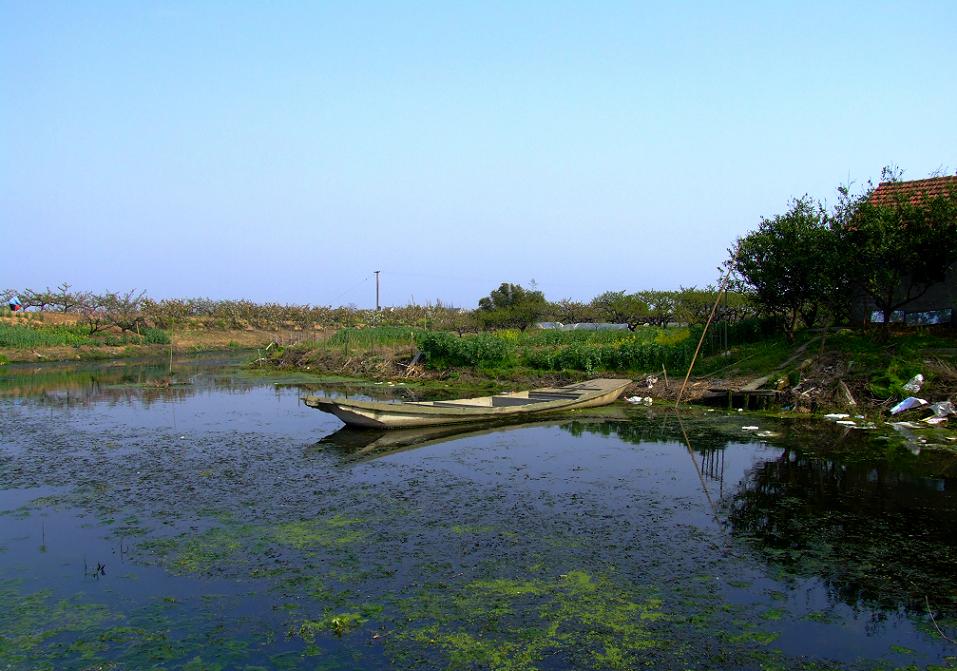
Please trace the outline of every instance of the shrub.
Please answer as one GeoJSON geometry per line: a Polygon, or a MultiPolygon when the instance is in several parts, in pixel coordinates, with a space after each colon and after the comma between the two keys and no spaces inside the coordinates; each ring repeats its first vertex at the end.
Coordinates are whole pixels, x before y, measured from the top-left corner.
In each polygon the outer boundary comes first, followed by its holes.
{"type": "Polygon", "coordinates": [[[406,327],[385,326],[361,329],[357,328],[348,328],[337,331],[328,341],[330,346],[336,346],[354,348],[360,350],[366,350],[380,347],[412,344],[415,340],[418,329],[406,327]]]}
{"type": "Polygon", "coordinates": [[[142,331],[143,344],[160,344],[164,345],[170,343],[170,337],[168,333],[162,329],[152,328],[147,328],[142,331]]]}
{"type": "Polygon", "coordinates": [[[418,339],[418,344],[432,367],[471,366],[494,366],[511,363],[542,371],[577,370],[590,374],[603,370],[613,371],[658,370],[663,365],[670,367],[688,365],[696,342],[690,339],[688,330],[672,330],[666,333],[654,328],[640,333],[624,332],[541,331],[522,334],[507,331],[504,339],[501,334],[460,337],[444,332],[426,333],[418,339]]]}
{"type": "Polygon", "coordinates": [[[470,336],[459,336],[446,332],[424,332],[417,340],[418,347],[425,356],[429,365],[433,367],[464,366],[472,367],[501,365],[507,360],[509,351],[508,345],[501,339],[489,334],[481,334],[470,336]]]}

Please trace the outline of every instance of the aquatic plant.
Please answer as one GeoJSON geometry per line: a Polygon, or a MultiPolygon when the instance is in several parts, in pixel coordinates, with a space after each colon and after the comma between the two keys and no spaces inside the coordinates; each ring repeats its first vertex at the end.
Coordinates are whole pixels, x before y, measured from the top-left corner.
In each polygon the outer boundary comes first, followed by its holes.
{"type": "Polygon", "coordinates": [[[619,669],[632,669],[647,651],[663,645],[653,630],[654,623],[666,619],[660,598],[652,593],[638,600],[605,578],[597,578],[583,571],[573,570],[553,578],[494,578],[473,580],[445,596],[426,592],[400,604],[411,624],[397,634],[400,639],[440,650],[449,668],[483,668],[512,671],[536,669],[546,657],[588,667],[619,669]]]}

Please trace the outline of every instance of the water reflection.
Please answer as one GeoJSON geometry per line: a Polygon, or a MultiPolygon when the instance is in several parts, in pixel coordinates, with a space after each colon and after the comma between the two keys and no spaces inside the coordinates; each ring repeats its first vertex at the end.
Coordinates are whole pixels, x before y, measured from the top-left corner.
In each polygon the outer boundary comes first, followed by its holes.
{"type": "MultiPolygon", "coordinates": [[[[18,398],[47,397],[53,399],[68,399],[79,403],[111,400],[111,396],[130,398],[132,391],[163,392],[172,390],[172,396],[184,397],[190,395],[194,376],[203,375],[208,385],[228,387],[235,384],[227,372],[236,362],[215,357],[176,361],[171,375],[168,361],[119,360],[110,362],[91,363],[87,362],[51,364],[36,366],[17,364],[0,367],[0,398],[18,398]]],[[[149,394],[145,396],[149,400],[154,396],[149,394]]]]}
{"type": "Polygon", "coordinates": [[[723,520],[734,537],[745,542],[785,576],[821,578],[835,599],[854,608],[868,607],[879,613],[896,612],[900,607],[924,616],[928,603],[945,616],[957,615],[957,457],[947,452],[925,452],[919,457],[886,436],[850,431],[818,422],[793,421],[780,425],[781,436],[769,443],[780,449],[776,457],[759,460],[736,482],[725,483],[725,457],[728,448],[744,440],[738,417],[689,418],[666,414],[655,421],[564,425],[572,433],[610,434],[635,445],[651,441],[686,443],[703,480],[704,495],[710,499],[713,484],[723,520]]]}
{"type": "Polygon", "coordinates": [[[957,614],[957,584],[954,569],[957,564],[957,492],[954,479],[924,472],[919,468],[906,470],[887,459],[843,461],[785,447],[779,458],[758,464],[738,486],[728,504],[728,519],[735,535],[748,541],[768,560],[793,575],[818,577],[825,581],[835,597],[849,605],[895,611],[899,606],[918,613],[926,612],[928,595],[935,607],[950,615],[957,614]]]}
{"type": "MultiPolygon", "coordinates": [[[[555,419],[547,418],[517,423],[503,423],[487,422],[479,424],[460,424],[384,430],[358,428],[345,426],[321,439],[311,448],[318,450],[331,450],[338,454],[344,463],[366,461],[383,457],[399,452],[436,445],[450,441],[492,434],[502,434],[535,426],[568,426],[572,424],[581,425],[586,419],[555,419]]],[[[597,417],[593,422],[606,421],[597,417]]]]}
{"type": "MultiPolygon", "coordinates": [[[[174,360],[171,367],[168,359],[144,360],[118,360],[107,362],[73,362],[39,365],[16,364],[0,367],[0,398],[29,398],[41,404],[56,405],[128,404],[135,401],[147,407],[159,401],[181,401],[197,394],[213,391],[227,393],[246,393],[249,389],[267,384],[277,388],[359,398],[421,400],[423,392],[411,389],[407,386],[343,381],[318,383],[313,376],[294,374],[275,375],[245,366],[248,356],[240,354],[234,356],[208,355],[174,360]]],[[[430,391],[424,393],[442,396],[443,390],[430,391]]]]}

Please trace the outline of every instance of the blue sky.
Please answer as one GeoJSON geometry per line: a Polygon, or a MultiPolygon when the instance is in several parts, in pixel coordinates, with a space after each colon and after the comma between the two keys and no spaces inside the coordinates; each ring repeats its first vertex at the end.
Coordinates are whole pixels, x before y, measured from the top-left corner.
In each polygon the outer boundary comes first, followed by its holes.
{"type": "Polygon", "coordinates": [[[41,2],[0,0],[0,221],[6,241],[0,288],[41,288],[65,281],[88,291],[143,289],[155,298],[197,296],[315,304],[375,304],[373,270],[381,270],[383,304],[436,301],[471,308],[502,281],[536,285],[551,299],[587,300],[606,290],[666,289],[710,283],[733,241],[804,193],[831,200],[838,184],[878,179],[882,165],[897,164],[908,179],[957,170],[957,72],[952,64],[957,2],[702,2],[648,3],[614,2],[41,2]]]}

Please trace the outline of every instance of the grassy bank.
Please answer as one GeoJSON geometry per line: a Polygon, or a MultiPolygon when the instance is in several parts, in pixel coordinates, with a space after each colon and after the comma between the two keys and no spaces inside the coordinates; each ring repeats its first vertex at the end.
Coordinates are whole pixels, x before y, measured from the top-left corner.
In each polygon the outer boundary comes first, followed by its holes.
{"type": "Polygon", "coordinates": [[[848,409],[853,407],[887,409],[904,397],[915,395],[932,401],[953,399],[957,392],[957,338],[953,332],[925,330],[903,330],[889,334],[886,339],[876,332],[843,329],[835,332],[802,332],[792,344],[781,336],[730,348],[721,354],[705,357],[695,369],[695,374],[709,380],[741,381],[767,378],[762,388],[780,390],[783,404],[799,410],[848,409]],[[918,373],[925,379],[918,392],[905,389],[905,385],[918,373]]]}
{"type": "Polygon", "coordinates": [[[624,374],[667,367],[679,368],[689,363],[696,343],[693,332],[684,328],[661,329],[648,327],[634,331],[532,331],[504,330],[491,333],[459,335],[450,332],[395,328],[343,329],[327,340],[302,342],[290,347],[275,348],[270,352],[269,363],[278,366],[363,374],[375,372],[381,376],[403,375],[459,376],[466,372],[475,376],[513,378],[562,375],[573,377],[603,373],[624,374]]]}
{"type": "MultiPolygon", "coordinates": [[[[242,349],[259,350],[256,366],[289,369],[317,375],[341,375],[376,380],[444,380],[458,384],[523,386],[599,376],[626,377],[643,381],[649,376],[659,378],[650,389],[646,385],[639,393],[672,400],[676,395],[700,337],[700,329],[640,327],[635,331],[595,331],[511,330],[461,335],[451,332],[406,327],[346,328],[331,334],[310,331],[190,330],[92,333],[78,323],[21,318],[0,321],[0,361],[68,360],[150,356],[174,350],[179,353],[242,349]]],[[[931,401],[950,399],[957,393],[957,336],[948,330],[901,330],[883,340],[878,333],[847,330],[799,333],[794,343],[767,332],[759,322],[744,323],[731,330],[711,329],[684,398],[699,399],[715,386],[735,388],[758,381],[763,388],[776,390],[780,404],[802,412],[850,407],[851,399],[862,408],[886,409],[909,392],[902,387],[920,372],[926,379],[919,395],[931,401]]]]}
{"type": "Polygon", "coordinates": [[[76,324],[48,324],[41,322],[30,322],[26,324],[0,324],[0,348],[23,349],[41,347],[121,346],[131,344],[142,345],[171,343],[169,333],[159,329],[147,328],[138,333],[126,332],[100,332],[92,333],[84,326],[76,324]]]}
{"type": "Polygon", "coordinates": [[[139,333],[114,329],[91,333],[87,326],[68,319],[56,319],[62,315],[28,315],[0,320],[0,365],[7,362],[91,360],[152,356],[169,352],[171,346],[177,353],[264,348],[272,341],[288,341],[294,334],[269,331],[245,330],[228,331],[140,329],[139,333]]]}
{"type": "MultiPolygon", "coordinates": [[[[381,379],[417,377],[459,380],[491,379],[529,382],[560,379],[573,380],[602,375],[645,380],[649,375],[659,379],[642,394],[674,399],[689,365],[701,332],[691,328],[645,328],[634,331],[505,331],[460,336],[455,333],[396,328],[340,330],[333,338],[271,349],[266,364],[280,367],[381,379]]],[[[950,398],[957,392],[957,340],[947,331],[901,331],[884,340],[877,334],[849,330],[800,333],[793,343],[780,336],[766,336],[753,329],[744,336],[712,333],[705,342],[687,398],[700,398],[712,386],[739,387],[757,381],[762,388],[777,390],[781,404],[799,411],[812,411],[851,406],[886,408],[910,393],[902,387],[919,372],[926,378],[920,394],[932,401],[950,398]]]]}

